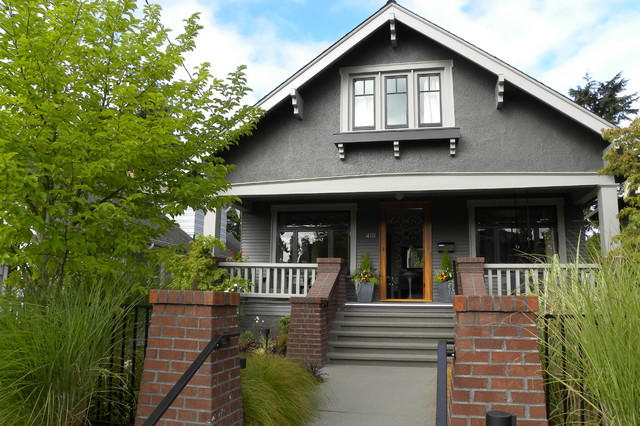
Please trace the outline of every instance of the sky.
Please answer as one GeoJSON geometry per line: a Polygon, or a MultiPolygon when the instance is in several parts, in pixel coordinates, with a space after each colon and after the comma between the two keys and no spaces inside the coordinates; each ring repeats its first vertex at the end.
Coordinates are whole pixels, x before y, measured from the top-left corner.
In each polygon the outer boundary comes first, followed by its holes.
{"type": "MultiPolygon", "coordinates": [[[[624,78],[629,80],[626,93],[640,92],[640,0],[398,0],[398,4],[495,56],[564,95],[573,87],[584,85],[583,77],[587,71],[597,82],[609,80],[621,71],[624,78]]],[[[191,68],[203,62],[210,62],[215,76],[221,78],[241,64],[247,65],[248,84],[254,91],[246,102],[254,103],[382,7],[387,0],[138,0],[162,5],[163,23],[178,35],[183,25],[181,21],[193,13],[200,12],[200,22],[203,27],[196,42],[198,48],[187,56],[187,67],[191,68]]]]}

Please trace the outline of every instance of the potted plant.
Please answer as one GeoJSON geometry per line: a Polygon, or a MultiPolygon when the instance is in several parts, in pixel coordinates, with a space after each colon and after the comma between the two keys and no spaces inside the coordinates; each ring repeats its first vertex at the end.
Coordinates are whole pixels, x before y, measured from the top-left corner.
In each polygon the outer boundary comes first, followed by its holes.
{"type": "Polygon", "coordinates": [[[436,282],[440,283],[438,290],[439,296],[439,301],[445,303],[451,303],[454,290],[454,282],[452,263],[447,249],[445,247],[441,260],[441,267],[440,272],[436,275],[435,280],[436,282]]]}
{"type": "Polygon", "coordinates": [[[378,283],[378,279],[371,265],[371,261],[367,252],[364,252],[362,256],[359,268],[355,269],[352,279],[355,285],[358,302],[372,302],[373,300],[374,286],[378,283]]]}

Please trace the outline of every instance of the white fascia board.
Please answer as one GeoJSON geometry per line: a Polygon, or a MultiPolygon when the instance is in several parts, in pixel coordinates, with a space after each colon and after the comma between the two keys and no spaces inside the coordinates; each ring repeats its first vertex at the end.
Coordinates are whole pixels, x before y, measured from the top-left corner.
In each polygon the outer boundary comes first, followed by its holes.
{"type": "Polygon", "coordinates": [[[323,194],[405,193],[432,191],[448,191],[539,188],[554,188],[588,186],[606,186],[614,184],[613,177],[600,175],[596,173],[460,173],[453,174],[416,173],[412,174],[392,174],[369,176],[365,175],[279,181],[233,184],[231,189],[224,195],[247,196],[306,195],[323,194]]]}
{"type": "Polygon", "coordinates": [[[391,2],[341,39],[258,102],[256,106],[268,110],[289,96],[291,89],[300,87],[381,26],[389,21],[389,12],[393,13],[394,18],[417,31],[472,61],[496,75],[504,74],[505,80],[529,93],[571,118],[597,133],[601,133],[602,129],[614,128],[614,125],[576,104],[571,100],[486,52],[419,16],[391,2]]]}

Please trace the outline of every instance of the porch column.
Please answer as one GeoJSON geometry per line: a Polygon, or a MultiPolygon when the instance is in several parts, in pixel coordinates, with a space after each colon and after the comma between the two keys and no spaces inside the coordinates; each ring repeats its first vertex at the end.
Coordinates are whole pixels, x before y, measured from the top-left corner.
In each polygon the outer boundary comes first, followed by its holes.
{"type": "Polygon", "coordinates": [[[618,202],[617,185],[613,184],[609,185],[603,185],[598,188],[598,212],[601,247],[601,252],[604,257],[609,251],[617,246],[613,241],[614,237],[619,234],[620,230],[619,222],[617,217],[618,211],[618,202]]]}

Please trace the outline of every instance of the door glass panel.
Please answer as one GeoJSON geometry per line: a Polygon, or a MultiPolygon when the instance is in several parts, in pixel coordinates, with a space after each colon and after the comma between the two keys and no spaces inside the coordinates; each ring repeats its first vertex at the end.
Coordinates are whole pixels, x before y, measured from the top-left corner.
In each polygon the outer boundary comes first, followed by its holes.
{"type": "Polygon", "coordinates": [[[386,216],[386,266],[387,298],[394,299],[423,299],[423,265],[415,259],[417,253],[423,253],[422,243],[423,239],[423,209],[404,209],[402,210],[388,210],[386,216]]]}

